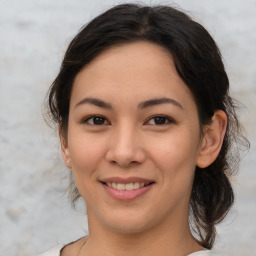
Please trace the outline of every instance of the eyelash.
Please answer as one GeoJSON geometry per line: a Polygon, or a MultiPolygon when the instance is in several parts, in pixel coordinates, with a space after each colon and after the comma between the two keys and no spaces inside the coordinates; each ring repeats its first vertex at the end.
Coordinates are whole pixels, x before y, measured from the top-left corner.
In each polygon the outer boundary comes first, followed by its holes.
{"type": "MultiPolygon", "coordinates": [[[[150,125],[162,126],[167,125],[172,123],[176,123],[173,119],[167,116],[163,115],[156,115],[151,117],[144,123],[150,125]],[[164,121],[163,123],[157,124],[157,118],[159,122],[164,121]],[[154,124],[150,124],[151,119],[152,120],[154,120],[154,124]],[[159,119],[160,117],[160,121],[159,119]]],[[[96,126],[109,125],[110,123],[106,118],[100,115],[92,115],[82,120],[82,123],[85,123],[92,126],[96,126]],[[101,121],[100,123],[96,124],[93,122],[101,121]],[[90,123],[90,120],[92,120],[92,123],[90,123]],[[96,120],[99,119],[101,120],[96,120]]]]}
{"type": "Polygon", "coordinates": [[[105,123],[107,120],[107,124],[110,124],[108,120],[104,117],[99,115],[93,115],[91,116],[90,116],[82,120],[82,123],[86,123],[86,124],[90,125],[94,126],[92,125],[98,126],[102,125],[106,125],[105,123]],[[89,121],[91,120],[96,121],[97,118],[102,120],[105,122],[101,124],[90,123],[89,121]]]}
{"type": "Polygon", "coordinates": [[[149,119],[146,123],[148,123],[152,120],[155,119],[155,123],[154,124],[150,124],[148,125],[153,125],[162,126],[167,125],[173,123],[175,123],[175,121],[171,118],[167,116],[163,115],[156,115],[154,116],[153,116],[150,118],[149,119]],[[159,118],[157,119],[161,118],[163,120],[164,118],[164,123],[158,124],[156,124],[156,119],[159,118]]]}

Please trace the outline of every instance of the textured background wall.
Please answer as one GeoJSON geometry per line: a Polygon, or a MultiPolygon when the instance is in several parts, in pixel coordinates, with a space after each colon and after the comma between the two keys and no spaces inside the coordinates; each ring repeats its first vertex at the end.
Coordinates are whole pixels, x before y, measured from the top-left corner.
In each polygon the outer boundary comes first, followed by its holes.
{"type": "MultiPolygon", "coordinates": [[[[57,73],[64,52],[68,43],[82,25],[99,13],[116,3],[122,3],[126,1],[80,0],[69,1],[65,0],[0,0],[0,256],[9,255],[35,255],[52,247],[59,243],[71,241],[83,235],[86,231],[86,220],[83,214],[83,206],[76,211],[71,210],[65,192],[68,171],[63,166],[60,158],[58,142],[53,131],[47,127],[42,117],[43,101],[48,88],[57,73]]],[[[177,4],[186,10],[209,30],[220,46],[231,82],[233,95],[247,107],[240,110],[240,115],[252,145],[251,150],[244,158],[241,165],[240,173],[234,181],[234,185],[237,197],[235,206],[228,218],[220,227],[216,247],[234,256],[247,255],[256,255],[255,245],[256,237],[256,174],[255,170],[256,162],[256,138],[254,130],[256,125],[256,0],[230,0],[225,1],[205,0],[177,0],[177,4]]],[[[169,1],[150,1],[154,3],[172,3],[169,1]]]]}

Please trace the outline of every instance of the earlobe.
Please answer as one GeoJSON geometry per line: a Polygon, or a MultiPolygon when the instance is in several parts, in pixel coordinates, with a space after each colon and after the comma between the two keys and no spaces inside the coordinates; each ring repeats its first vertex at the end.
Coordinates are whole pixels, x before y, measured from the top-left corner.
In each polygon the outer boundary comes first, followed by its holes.
{"type": "Polygon", "coordinates": [[[71,169],[72,167],[71,163],[70,154],[68,146],[67,140],[68,139],[64,138],[63,133],[60,127],[59,130],[59,135],[61,146],[61,150],[62,156],[66,166],[67,166],[67,168],[71,169]]]}
{"type": "Polygon", "coordinates": [[[225,135],[227,124],[227,117],[224,111],[220,110],[217,110],[214,114],[212,118],[212,122],[204,128],[204,132],[197,159],[196,165],[201,168],[205,168],[207,167],[215,161],[218,156],[222,146],[224,137],[225,135]]]}

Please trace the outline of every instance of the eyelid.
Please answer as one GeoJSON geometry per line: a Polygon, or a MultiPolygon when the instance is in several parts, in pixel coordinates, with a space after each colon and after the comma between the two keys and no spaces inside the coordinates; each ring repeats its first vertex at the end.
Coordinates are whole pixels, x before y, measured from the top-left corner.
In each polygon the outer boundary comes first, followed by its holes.
{"type": "MultiPolygon", "coordinates": [[[[162,126],[169,125],[177,122],[172,118],[166,115],[162,114],[156,114],[158,115],[154,115],[148,118],[146,122],[143,124],[149,125],[162,126]],[[168,123],[160,124],[149,124],[149,122],[153,119],[158,117],[165,118],[167,122],[168,123]]],[[[110,125],[110,123],[107,118],[103,116],[98,114],[93,114],[95,115],[90,115],[86,117],[81,120],[81,123],[84,124],[92,126],[97,126],[110,125]],[[104,119],[104,123],[102,124],[97,124],[89,123],[89,120],[98,117],[104,119]]]]}
{"type": "Polygon", "coordinates": [[[168,123],[160,124],[147,124],[150,125],[163,126],[172,124],[174,123],[175,125],[176,121],[174,119],[168,116],[161,114],[156,114],[158,115],[154,115],[149,118],[148,119],[145,123],[145,124],[149,123],[149,121],[155,118],[159,117],[166,118],[168,121],[168,123]]]}
{"type": "Polygon", "coordinates": [[[81,123],[84,124],[94,126],[98,126],[109,125],[110,123],[105,117],[101,115],[96,114],[94,115],[90,115],[82,119],[81,123]],[[95,124],[91,124],[87,121],[94,118],[96,118],[99,117],[105,120],[104,123],[104,124],[97,124],[99,125],[95,124]],[[107,123],[106,125],[105,123],[106,121],[107,123]]]}

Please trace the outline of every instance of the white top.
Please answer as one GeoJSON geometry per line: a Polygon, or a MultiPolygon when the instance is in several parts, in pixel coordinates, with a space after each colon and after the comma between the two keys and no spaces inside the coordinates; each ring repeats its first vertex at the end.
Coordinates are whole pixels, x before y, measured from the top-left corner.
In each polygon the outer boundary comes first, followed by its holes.
{"type": "MultiPolygon", "coordinates": [[[[226,256],[226,255],[220,252],[215,251],[211,250],[204,250],[196,252],[195,252],[191,254],[187,255],[188,256],[226,256]]],[[[60,245],[54,248],[49,251],[39,255],[40,256],[60,256],[60,253],[61,249],[66,245],[60,245]]]]}

